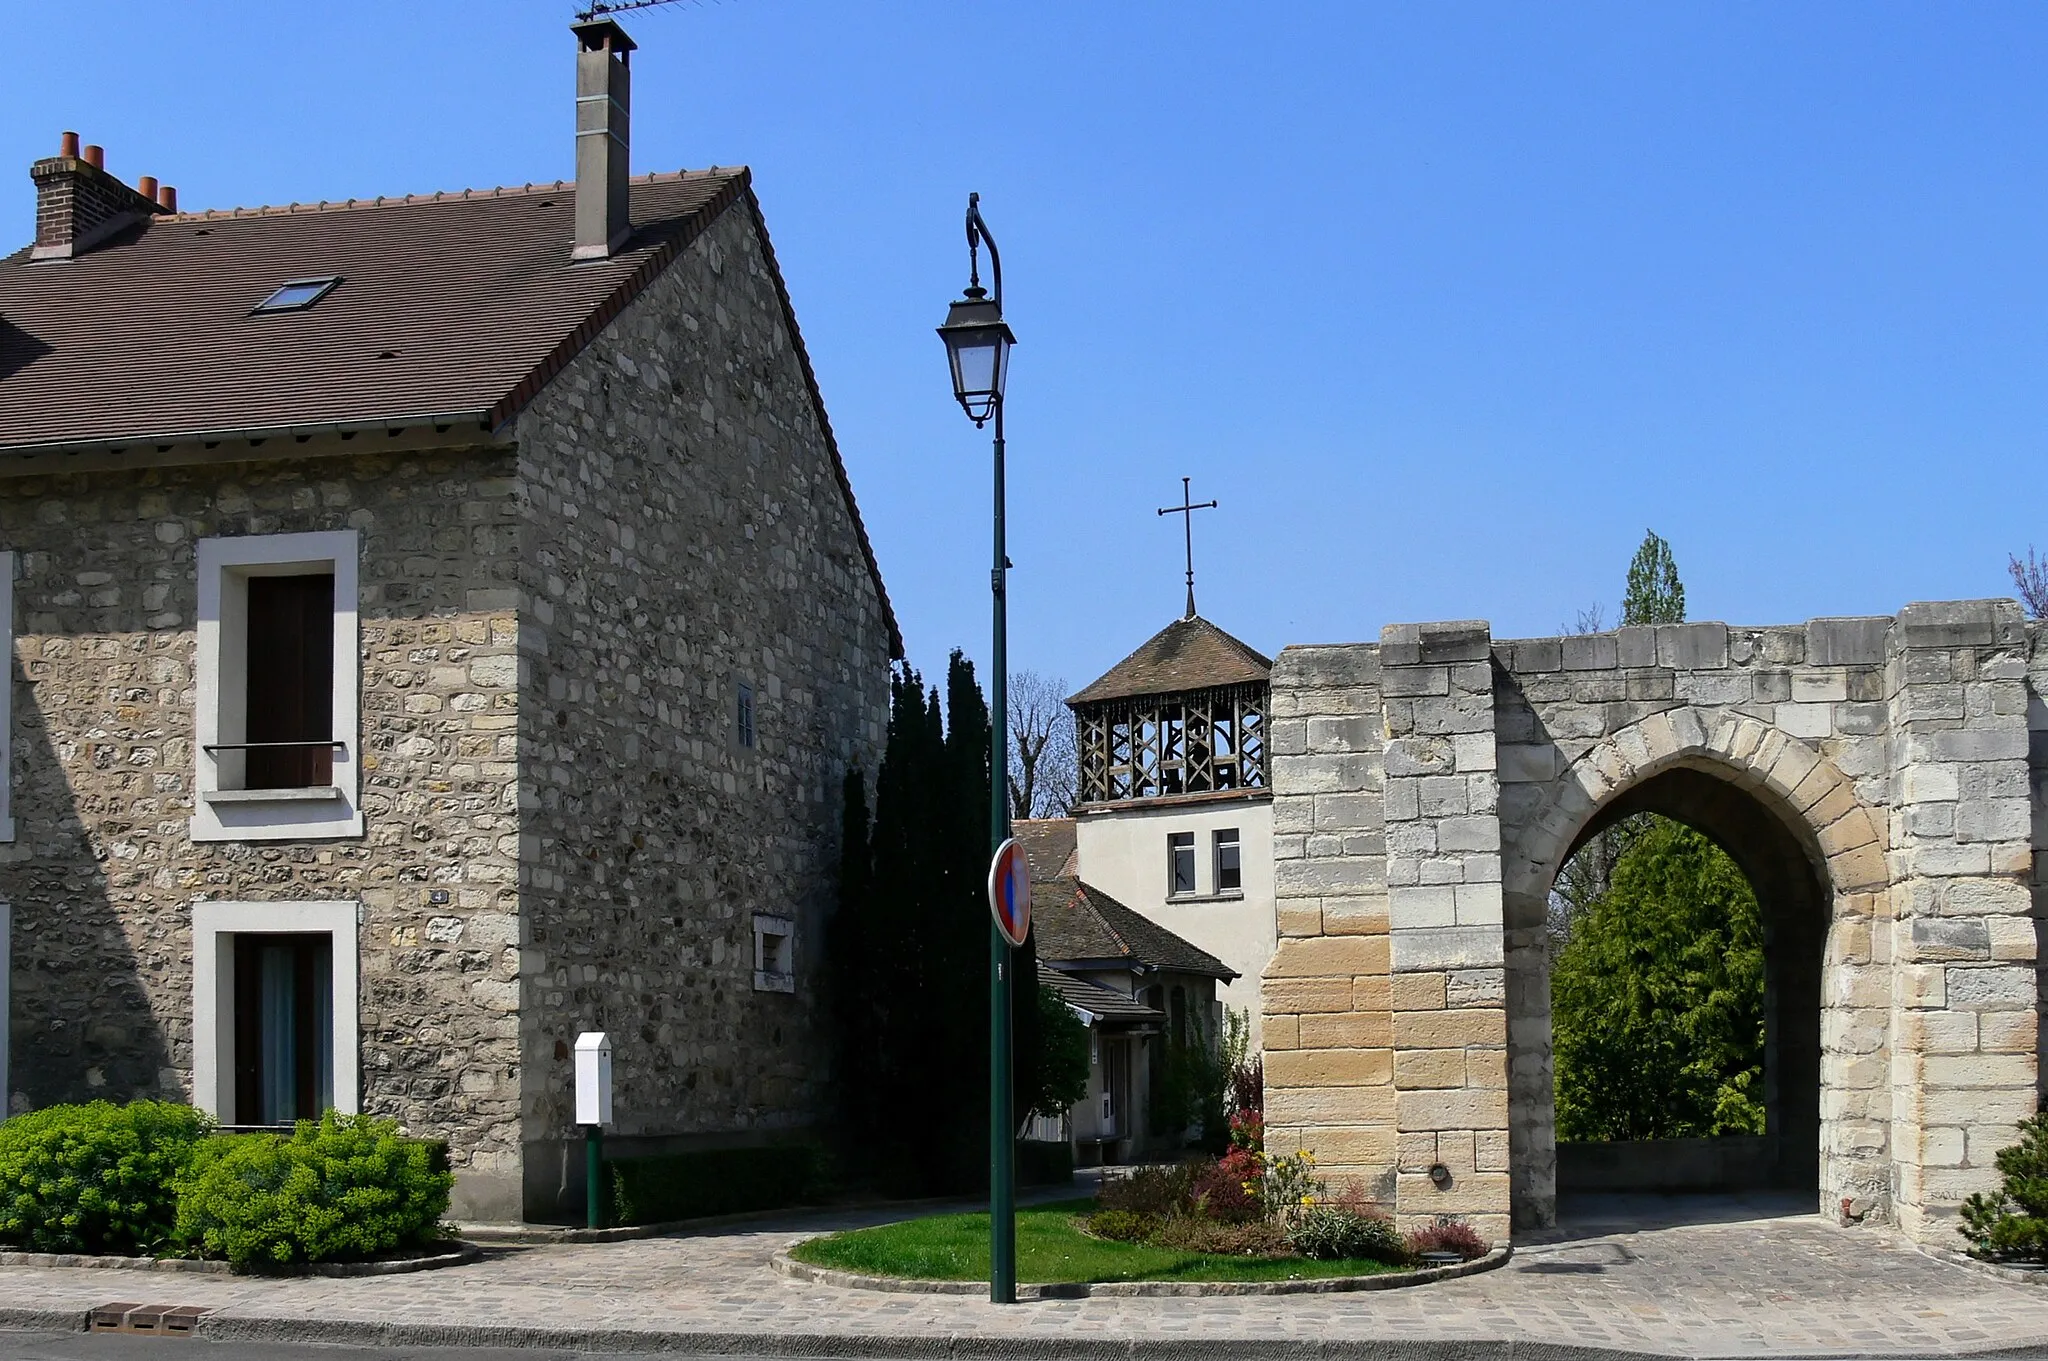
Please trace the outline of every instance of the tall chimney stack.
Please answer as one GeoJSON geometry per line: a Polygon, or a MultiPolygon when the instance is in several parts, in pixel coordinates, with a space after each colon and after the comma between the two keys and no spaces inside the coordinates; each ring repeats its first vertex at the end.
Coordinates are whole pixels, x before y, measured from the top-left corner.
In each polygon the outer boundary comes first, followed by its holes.
{"type": "Polygon", "coordinates": [[[153,177],[144,177],[146,192],[129,187],[104,170],[104,152],[95,144],[80,148],[77,133],[63,132],[58,155],[33,162],[30,173],[37,190],[36,240],[31,252],[31,260],[59,259],[81,254],[112,235],[157,213],[171,211],[156,200],[157,184],[153,177]]]}
{"type": "Polygon", "coordinates": [[[611,256],[630,236],[629,193],[630,52],[637,46],[617,23],[607,18],[597,18],[571,25],[578,41],[575,224],[573,260],[601,259],[611,256]]]}

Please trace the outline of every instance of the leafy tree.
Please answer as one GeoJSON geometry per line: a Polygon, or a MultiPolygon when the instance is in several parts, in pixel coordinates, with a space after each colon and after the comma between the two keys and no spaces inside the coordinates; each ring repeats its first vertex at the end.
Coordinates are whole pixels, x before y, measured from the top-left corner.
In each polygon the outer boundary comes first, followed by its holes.
{"type": "Polygon", "coordinates": [[[1646,531],[1646,536],[1629,567],[1620,625],[1627,626],[1683,623],[1685,616],[1685,595],[1668,542],[1652,531],[1646,531]]]}
{"type": "Polygon", "coordinates": [[[2031,546],[2025,560],[2015,555],[2009,555],[2009,570],[2020,598],[2029,615],[2036,620],[2048,620],[2048,560],[2042,560],[2031,546]]]}
{"type": "Polygon", "coordinates": [[[1569,1140],[1632,1140],[1763,1132],[1760,1100],[1763,1047],[1763,953],[1758,906],[1751,888],[1731,859],[1707,837],[1682,824],[1658,818],[1629,845],[1614,866],[1611,887],[1586,908],[1551,970],[1559,1138],[1569,1140]]]}
{"type": "Polygon", "coordinates": [[[1020,1090],[1018,1098],[1019,1114],[1057,1118],[1086,1096],[1090,1063],[1087,1027],[1051,987],[1040,984],[1036,989],[1036,1004],[1039,1012],[1040,1060],[1030,1073],[1030,1093],[1020,1090]]]}

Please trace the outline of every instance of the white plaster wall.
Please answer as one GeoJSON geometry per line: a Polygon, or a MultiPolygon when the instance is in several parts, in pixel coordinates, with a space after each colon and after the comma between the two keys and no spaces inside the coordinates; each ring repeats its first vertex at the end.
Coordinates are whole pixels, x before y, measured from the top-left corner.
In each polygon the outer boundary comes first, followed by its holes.
{"type": "Polygon", "coordinates": [[[1222,960],[1241,976],[1217,993],[1221,1005],[1248,1013],[1254,1051],[1259,1048],[1261,1019],[1260,980],[1275,947],[1276,929],[1272,844],[1272,807],[1269,795],[1256,795],[1235,799],[1179,804],[1155,804],[1081,813],[1076,827],[1079,878],[1222,960]],[[1168,899],[1168,835],[1177,832],[1195,833],[1198,894],[1193,897],[1168,899]],[[1214,895],[1213,832],[1234,827],[1240,834],[1241,894],[1225,898],[1214,895]]]}

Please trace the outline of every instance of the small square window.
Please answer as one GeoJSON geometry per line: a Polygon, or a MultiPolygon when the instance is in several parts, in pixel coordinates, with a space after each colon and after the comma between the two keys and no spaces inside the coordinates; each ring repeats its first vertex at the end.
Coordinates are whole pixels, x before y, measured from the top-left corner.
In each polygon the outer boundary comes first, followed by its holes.
{"type": "Polygon", "coordinates": [[[1215,892],[1219,894],[1242,891],[1239,833],[1237,829],[1221,829],[1214,834],[1215,892]]]}
{"type": "Polygon", "coordinates": [[[1168,834],[1169,864],[1169,896],[1189,896],[1197,893],[1194,836],[1192,832],[1168,834]]]}
{"type": "Polygon", "coordinates": [[[755,948],[753,984],[755,991],[795,992],[793,952],[794,924],[792,919],[757,913],[753,919],[754,944],[755,948]]]}
{"type": "Polygon", "coordinates": [[[756,744],[754,693],[753,688],[745,682],[738,682],[736,686],[735,709],[735,738],[742,748],[753,749],[756,744]]]}
{"type": "Polygon", "coordinates": [[[252,309],[252,313],[268,313],[307,309],[341,283],[341,276],[323,276],[287,281],[252,309]]]}

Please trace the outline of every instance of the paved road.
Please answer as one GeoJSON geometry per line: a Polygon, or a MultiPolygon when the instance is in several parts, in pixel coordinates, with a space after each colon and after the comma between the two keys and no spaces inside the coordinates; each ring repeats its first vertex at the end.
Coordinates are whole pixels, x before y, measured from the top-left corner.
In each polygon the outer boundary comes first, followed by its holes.
{"type": "MultiPolygon", "coordinates": [[[[265,1342],[261,1350],[220,1356],[286,1356],[271,1340],[396,1344],[415,1357],[417,1344],[536,1345],[558,1356],[675,1350],[706,1354],[1037,1358],[1219,1356],[1290,1346],[1303,1353],[1381,1354],[1394,1344],[1419,1356],[1504,1352],[1470,1344],[1511,1342],[1674,1356],[1955,1355],[2038,1347],[2048,1340],[2048,1283],[1995,1279],[1927,1257],[1878,1230],[1838,1228],[1785,1201],[1585,1201],[1561,1228],[1521,1245],[1506,1269],[1422,1288],[1325,1296],[1089,1299],[999,1308],[973,1297],[873,1293],[794,1281],[769,1270],[772,1253],[809,1233],[874,1218],[873,1214],[812,1215],[694,1235],[623,1243],[493,1249],[476,1264],[397,1278],[280,1280],[78,1269],[0,1269],[0,1319],[32,1324],[27,1310],[82,1310],[117,1299],[212,1306],[203,1335],[265,1342]]],[[[118,1354],[60,1350],[128,1340],[64,1338],[38,1343],[52,1359],[118,1354]]],[[[142,1341],[150,1356],[200,1355],[201,1341],[142,1341]]]]}

